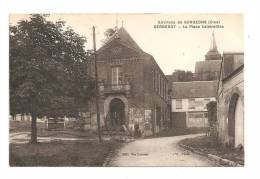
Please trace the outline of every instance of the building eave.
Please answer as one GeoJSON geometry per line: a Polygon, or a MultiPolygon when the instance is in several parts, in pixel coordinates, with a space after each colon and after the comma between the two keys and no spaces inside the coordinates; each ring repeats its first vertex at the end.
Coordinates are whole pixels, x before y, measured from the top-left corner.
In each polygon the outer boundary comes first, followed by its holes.
{"type": "Polygon", "coordinates": [[[224,82],[228,81],[228,80],[237,74],[241,71],[243,70],[244,66],[245,65],[241,65],[240,67],[235,70],[227,76],[221,80],[224,82]]]}

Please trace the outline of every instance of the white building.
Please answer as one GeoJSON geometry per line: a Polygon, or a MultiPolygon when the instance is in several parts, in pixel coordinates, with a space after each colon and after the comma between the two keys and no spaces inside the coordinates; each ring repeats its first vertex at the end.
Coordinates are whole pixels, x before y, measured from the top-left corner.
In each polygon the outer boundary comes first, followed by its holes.
{"type": "Polygon", "coordinates": [[[208,118],[207,103],[211,101],[216,101],[216,93],[217,81],[192,81],[188,82],[172,82],[172,114],[171,118],[173,127],[177,128],[207,127],[208,123],[208,118]]]}

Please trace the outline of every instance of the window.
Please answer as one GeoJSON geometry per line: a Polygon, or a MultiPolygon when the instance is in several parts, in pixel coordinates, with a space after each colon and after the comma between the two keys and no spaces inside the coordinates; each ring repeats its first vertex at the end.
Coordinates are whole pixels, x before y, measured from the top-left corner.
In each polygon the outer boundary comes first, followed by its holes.
{"type": "Polygon", "coordinates": [[[165,82],[165,96],[164,96],[166,100],[167,98],[167,82],[165,82]]]}
{"type": "Polygon", "coordinates": [[[159,94],[159,85],[160,87],[159,80],[159,74],[157,72],[157,78],[156,76],[157,82],[157,91],[159,94]]]}
{"type": "Polygon", "coordinates": [[[195,99],[189,99],[189,109],[195,109],[195,99]]]}
{"type": "Polygon", "coordinates": [[[161,77],[161,96],[163,96],[163,79],[161,77]]]}
{"type": "Polygon", "coordinates": [[[165,85],[164,79],[163,78],[162,89],[162,97],[164,98],[165,85]]]}
{"type": "Polygon", "coordinates": [[[161,76],[159,76],[159,95],[161,96],[162,89],[161,86],[162,88],[162,83],[161,76]]]}
{"type": "Polygon", "coordinates": [[[155,88],[156,93],[157,91],[157,73],[158,72],[154,71],[154,78],[155,88]]]}
{"type": "Polygon", "coordinates": [[[182,100],[180,99],[178,100],[176,100],[176,109],[182,109],[182,100]]]}
{"type": "Polygon", "coordinates": [[[153,89],[155,89],[155,77],[156,79],[155,74],[155,70],[152,71],[153,79],[153,89]]]}
{"type": "Polygon", "coordinates": [[[169,89],[168,88],[168,84],[166,84],[166,92],[165,90],[166,94],[166,98],[167,100],[170,96],[169,89]]]}
{"type": "Polygon", "coordinates": [[[124,83],[123,82],[123,73],[121,67],[117,66],[118,67],[112,67],[112,85],[116,85],[124,83]]]}
{"type": "Polygon", "coordinates": [[[158,93],[160,96],[161,92],[161,78],[159,74],[158,75],[158,93]]]}
{"type": "Polygon", "coordinates": [[[121,67],[119,70],[118,79],[118,84],[123,84],[123,72],[121,71],[121,67]]]}
{"type": "Polygon", "coordinates": [[[164,97],[164,82],[165,84],[163,77],[162,79],[162,97],[164,97]]]}
{"type": "Polygon", "coordinates": [[[112,67],[112,84],[118,84],[118,78],[117,80],[118,71],[118,67],[112,67]]]}

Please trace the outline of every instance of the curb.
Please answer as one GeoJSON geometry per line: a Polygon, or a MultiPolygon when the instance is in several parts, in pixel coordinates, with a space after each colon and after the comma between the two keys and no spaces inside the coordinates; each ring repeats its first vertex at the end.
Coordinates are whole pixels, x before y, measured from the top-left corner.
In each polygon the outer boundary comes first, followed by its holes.
{"type": "Polygon", "coordinates": [[[102,163],[102,167],[108,167],[109,166],[109,162],[110,163],[114,153],[112,150],[105,159],[103,165],[102,163]]]}
{"type": "MultiPolygon", "coordinates": [[[[114,160],[112,160],[114,156],[115,158],[122,146],[120,147],[117,149],[113,151],[110,151],[110,152],[105,159],[102,165],[102,167],[110,167],[110,163],[114,160]]],[[[121,143],[126,143],[125,144],[135,141],[135,139],[126,139],[128,140],[124,140],[124,142],[121,141],[121,143]]]]}
{"type": "Polygon", "coordinates": [[[222,165],[227,165],[231,167],[242,167],[245,165],[242,165],[236,162],[226,159],[220,157],[212,154],[208,154],[197,150],[189,146],[183,144],[179,144],[179,146],[194,153],[204,156],[208,157],[209,159],[217,162],[221,165],[224,166],[222,165]]]}

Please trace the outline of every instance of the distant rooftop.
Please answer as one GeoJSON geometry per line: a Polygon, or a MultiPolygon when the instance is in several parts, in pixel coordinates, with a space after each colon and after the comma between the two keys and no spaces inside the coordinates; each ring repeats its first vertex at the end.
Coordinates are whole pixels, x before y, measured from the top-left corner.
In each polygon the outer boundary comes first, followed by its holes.
{"type": "Polygon", "coordinates": [[[228,76],[237,69],[243,65],[244,65],[244,53],[242,52],[224,52],[223,55],[223,65],[222,63],[224,70],[224,74],[223,78],[226,78],[228,76]]]}
{"type": "Polygon", "coordinates": [[[195,98],[202,98],[215,97],[216,95],[217,85],[217,81],[191,81],[189,82],[173,82],[172,85],[172,95],[174,99],[195,98]]]}
{"type": "Polygon", "coordinates": [[[223,51],[223,55],[228,54],[236,55],[240,54],[243,55],[245,53],[242,51],[223,51]]]}

